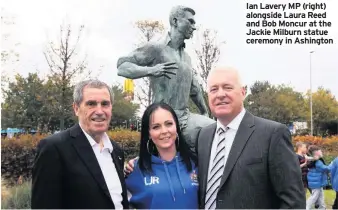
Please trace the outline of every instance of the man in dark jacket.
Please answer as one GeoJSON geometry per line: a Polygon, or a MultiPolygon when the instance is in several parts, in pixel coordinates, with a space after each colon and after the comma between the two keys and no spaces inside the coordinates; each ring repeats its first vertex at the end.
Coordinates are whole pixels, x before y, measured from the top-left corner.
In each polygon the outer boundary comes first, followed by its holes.
{"type": "Polygon", "coordinates": [[[74,90],[74,102],[73,106],[75,113],[78,117],[79,123],[69,129],[48,137],[40,141],[37,148],[37,153],[32,173],[32,196],[31,205],[32,209],[123,209],[128,208],[127,192],[124,180],[123,171],[124,158],[122,149],[116,143],[109,139],[106,133],[111,119],[112,111],[113,96],[112,91],[109,86],[102,82],[95,80],[89,80],[78,83],[74,90]]]}

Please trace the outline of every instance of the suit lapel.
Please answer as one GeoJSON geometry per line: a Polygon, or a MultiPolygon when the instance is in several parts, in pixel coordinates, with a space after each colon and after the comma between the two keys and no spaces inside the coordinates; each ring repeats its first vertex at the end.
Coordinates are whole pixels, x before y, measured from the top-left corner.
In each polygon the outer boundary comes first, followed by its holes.
{"type": "Polygon", "coordinates": [[[75,149],[85,165],[99,185],[106,195],[112,200],[107,186],[105,180],[98,162],[94,152],[88,140],[78,124],[71,128],[71,136],[73,137],[73,141],[72,142],[75,149]]]}
{"type": "Polygon", "coordinates": [[[129,207],[128,200],[126,184],[125,182],[123,170],[124,164],[124,153],[122,149],[121,151],[116,143],[111,140],[111,142],[114,148],[112,153],[111,154],[113,161],[117,171],[122,188],[122,195],[123,199],[122,204],[124,208],[125,209],[129,207]]]}
{"type": "Polygon", "coordinates": [[[248,112],[246,112],[240,125],[237,132],[230,151],[224,170],[223,175],[221,179],[220,188],[221,188],[223,184],[224,184],[233,168],[242,152],[247,142],[254,130],[254,119],[253,115],[248,112]]]}
{"type": "Polygon", "coordinates": [[[201,134],[198,140],[201,142],[198,142],[200,152],[199,150],[198,156],[203,158],[202,159],[201,164],[199,164],[200,175],[201,179],[201,189],[203,197],[203,201],[201,202],[204,202],[205,193],[206,193],[207,182],[209,163],[210,157],[212,144],[214,137],[214,136],[216,129],[216,122],[205,129],[201,134]]]}
{"type": "Polygon", "coordinates": [[[125,182],[124,179],[123,169],[122,170],[121,166],[123,167],[123,162],[122,155],[114,149],[113,152],[111,154],[112,158],[118,174],[120,182],[122,186],[122,191],[123,189],[122,194],[125,190],[126,191],[124,183],[125,182]]]}
{"type": "Polygon", "coordinates": [[[112,158],[116,168],[118,174],[121,182],[124,180],[121,180],[121,177],[123,177],[123,173],[121,168],[120,166],[122,161],[122,157],[121,159],[120,154],[116,154],[115,150],[114,152],[111,153],[112,158]]]}

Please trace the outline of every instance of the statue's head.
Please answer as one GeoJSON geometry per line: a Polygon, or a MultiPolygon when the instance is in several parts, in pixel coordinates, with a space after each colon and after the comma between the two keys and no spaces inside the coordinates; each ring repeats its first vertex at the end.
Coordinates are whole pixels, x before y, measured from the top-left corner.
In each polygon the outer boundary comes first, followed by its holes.
{"type": "Polygon", "coordinates": [[[185,39],[190,39],[192,36],[194,31],[196,30],[194,17],[195,13],[196,12],[192,9],[188,7],[182,6],[176,6],[171,10],[169,19],[171,28],[172,28],[177,31],[183,35],[185,39]]]}

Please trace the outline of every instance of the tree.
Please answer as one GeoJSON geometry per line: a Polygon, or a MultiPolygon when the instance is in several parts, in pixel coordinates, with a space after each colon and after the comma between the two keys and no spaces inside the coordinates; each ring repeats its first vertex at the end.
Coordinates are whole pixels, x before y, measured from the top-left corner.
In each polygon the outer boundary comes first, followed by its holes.
{"type": "Polygon", "coordinates": [[[208,75],[211,70],[217,63],[219,59],[220,55],[220,46],[226,42],[218,42],[217,39],[217,30],[206,29],[201,32],[202,36],[200,45],[195,50],[198,62],[197,67],[195,70],[196,74],[201,78],[201,84],[204,91],[206,91],[206,83],[208,75]]]}
{"type": "MultiPolygon", "coordinates": [[[[197,58],[197,68],[193,69],[195,75],[200,78],[200,83],[201,87],[204,92],[204,98],[206,102],[208,101],[207,94],[207,78],[209,73],[212,69],[217,63],[220,57],[220,46],[226,42],[218,42],[217,37],[217,30],[206,29],[201,31],[201,37],[200,44],[195,50],[197,58]]],[[[194,113],[198,113],[198,109],[191,99],[190,99],[189,103],[189,107],[190,111],[194,113]]],[[[210,110],[209,108],[210,118],[211,116],[210,110]]]]}
{"type": "Polygon", "coordinates": [[[338,117],[336,120],[332,120],[327,122],[322,123],[321,126],[321,131],[323,132],[323,136],[327,136],[338,135],[338,117]]]}
{"type": "Polygon", "coordinates": [[[269,119],[273,119],[276,115],[275,111],[273,108],[273,104],[275,100],[275,95],[276,89],[267,81],[257,81],[250,87],[251,93],[246,98],[244,103],[247,110],[257,116],[269,119]]]}
{"type": "Polygon", "coordinates": [[[66,26],[62,25],[60,27],[60,35],[58,44],[51,41],[47,46],[44,55],[50,69],[51,74],[49,78],[58,88],[54,92],[52,96],[55,101],[55,110],[53,110],[53,113],[58,113],[60,125],[59,129],[62,130],[65,128],[65,120],[69,120],[73,116],[71,107],[72,105],[70,102],[72,97],[73,83],[79,76],[88,77],[91,72],[87,71],[85,75],[85,70],[87,65],[85,57],[81,61],[77,60],[78,54],[78,45],[84,28],[83,24],[79,29],[77,35],[74,35],[70,24],[66,26]],[[74,42],[74,36],[76,37],[74,42]]]}
{"type": "MultiPolygon", "coordinates": [[[[155,38],[158,34],[159,35],[163,34],[164,30],[164,26],[160,21],[146,20],[140,20],[135,23],[135,27],[140,31],[140,42],[137,46],[141,46],[155,38]]],[[[140,104],[144,107],[145,107],[149,106],[152,102],[152,91],[150,87],[150,81],[148,77],[145,77],[139,80],[136,80],[135,89],[135,93],[136,97],[140,102],[140,104]]]]}
{"type": "Polygon", "coordinates": [[[277,114],[274,119],[279,122],[286,124],[291,123],[297,121],[305,121],[306,119],[306,111],[304,108],[304,102],[305,104],[304,98],[302,93],[294,91],[293,88],[287,86],[282,84],[282,85],[277,86],[276,97],[275,105],[277,114]]]}
{"type": "Polygon", "coordinates": [[[255,115],[261,117],[273,120],[284,124],[288,124],[297,121],[304,121],[306,118],[306,113],[304,109],[304,99],[302,94],[293,90],[293,88],[282,84],[276,86],[272,85],[267,81],[262,82],[256,81],[251,87],[251,94],[248,95],[245,100],[245,105],[246,109],[255,115]]]}
{"type": "Polygon", "coordinates": [[[124,122],[132,119],[135,118],[137,112],[139,108],[139,105],[131,102],[125,99],[124,96],[122,87],[118,85],[112,85],[112,90],[114,94],[114,100],[111,125],[112,126],[114,127],[123,125],[124,122]]]}
{"type": "Polygon", "coordinates": [[[9,83],[8,88],[4,93],[4,103],[2,103],[2,112],[1,116],[2,126],[6,128],[7,127],[23,128],[30,129],[28,128],[39,129],[46,122],[44,118],[43,106],[45,106],[44,101],[45,95],[43,81],[39,78],[37,73],[29,73],[28,77],[26,78],[18,74],[15,77],[15,81],[9,83]]]}
{"type": "MultiPolygon", "coordinates": [[[[320,134],[324,134],[325,130],[325,124],[326,124],[331,121],[334,121],[338,119],[338,102],[335,98],[331,91],[323,88],[324,87],[319,87],[317,91],[313,93],[312,92],[313,108],[313,123],[314,133],[318,135],[320,134]]],[[[305,106],[305,110],[306,108],[308,122],[310,122],[310,92],[308,92],[305,101],[306,101],[305,106]]]]}
{"type": "Polygon", "coordinates": [[[63,115],[63,124],[64,128],[68,128],[78,121],[74,114],[72,106],[73,101],[73,97],[74,85],[68,84],[64,91],[63,100],[64,106],[62,110],[65,112],[61,113],[61,109],[60,98],[61,93],[60,84],[63,84],[59,75],[49,75],[46,80],[45,85],[45,103],[49,105],[44,107],[45,112],[50,113],[47,117],[46,115],[47,121],[45,129],[49,131],[62,130],[60,123],[60,115],[63,115]]]}
{"type": "MultiPolygon", "coordinates": [[[[59,92],[59,82],[54,78],[50,77],[46,80],[39,78],[38,73],[29,73],[27,77],[17,74],[14,81],[9,83],[7,88],[4,92],[4,101],[2,104],[1,116],[2,122],[2,126],[6,128],[9,127],[13,127],[38,130],[42,132],[47,132],[59,130],[59,113],[55,111],[58,104],[54,98],[54,94],[59,92]]],[[[74,124],[75,120],[74,116],[66,119],[65,124],[68,127],[74,124]]],[[[66,112],[72,112],[72,107],[68,106],[66,112]]],[[[69,98],[67,103],[71,104],[73,99],[69,98]]],[[[74,89],[70,89],[71,93],[74,89]]]]}

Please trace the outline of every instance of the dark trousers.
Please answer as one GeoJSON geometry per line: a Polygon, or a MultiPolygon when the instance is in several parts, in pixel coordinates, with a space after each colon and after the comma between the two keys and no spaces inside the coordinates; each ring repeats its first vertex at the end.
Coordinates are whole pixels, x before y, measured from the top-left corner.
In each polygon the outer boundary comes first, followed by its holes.
{"type": "Polygon", "coordinates": [[[332,209],[338,209],[338,197],[337,199],[338,195],[338,193],[336,190],[336,197],[334,203],[332,207],[332,209]]]}

